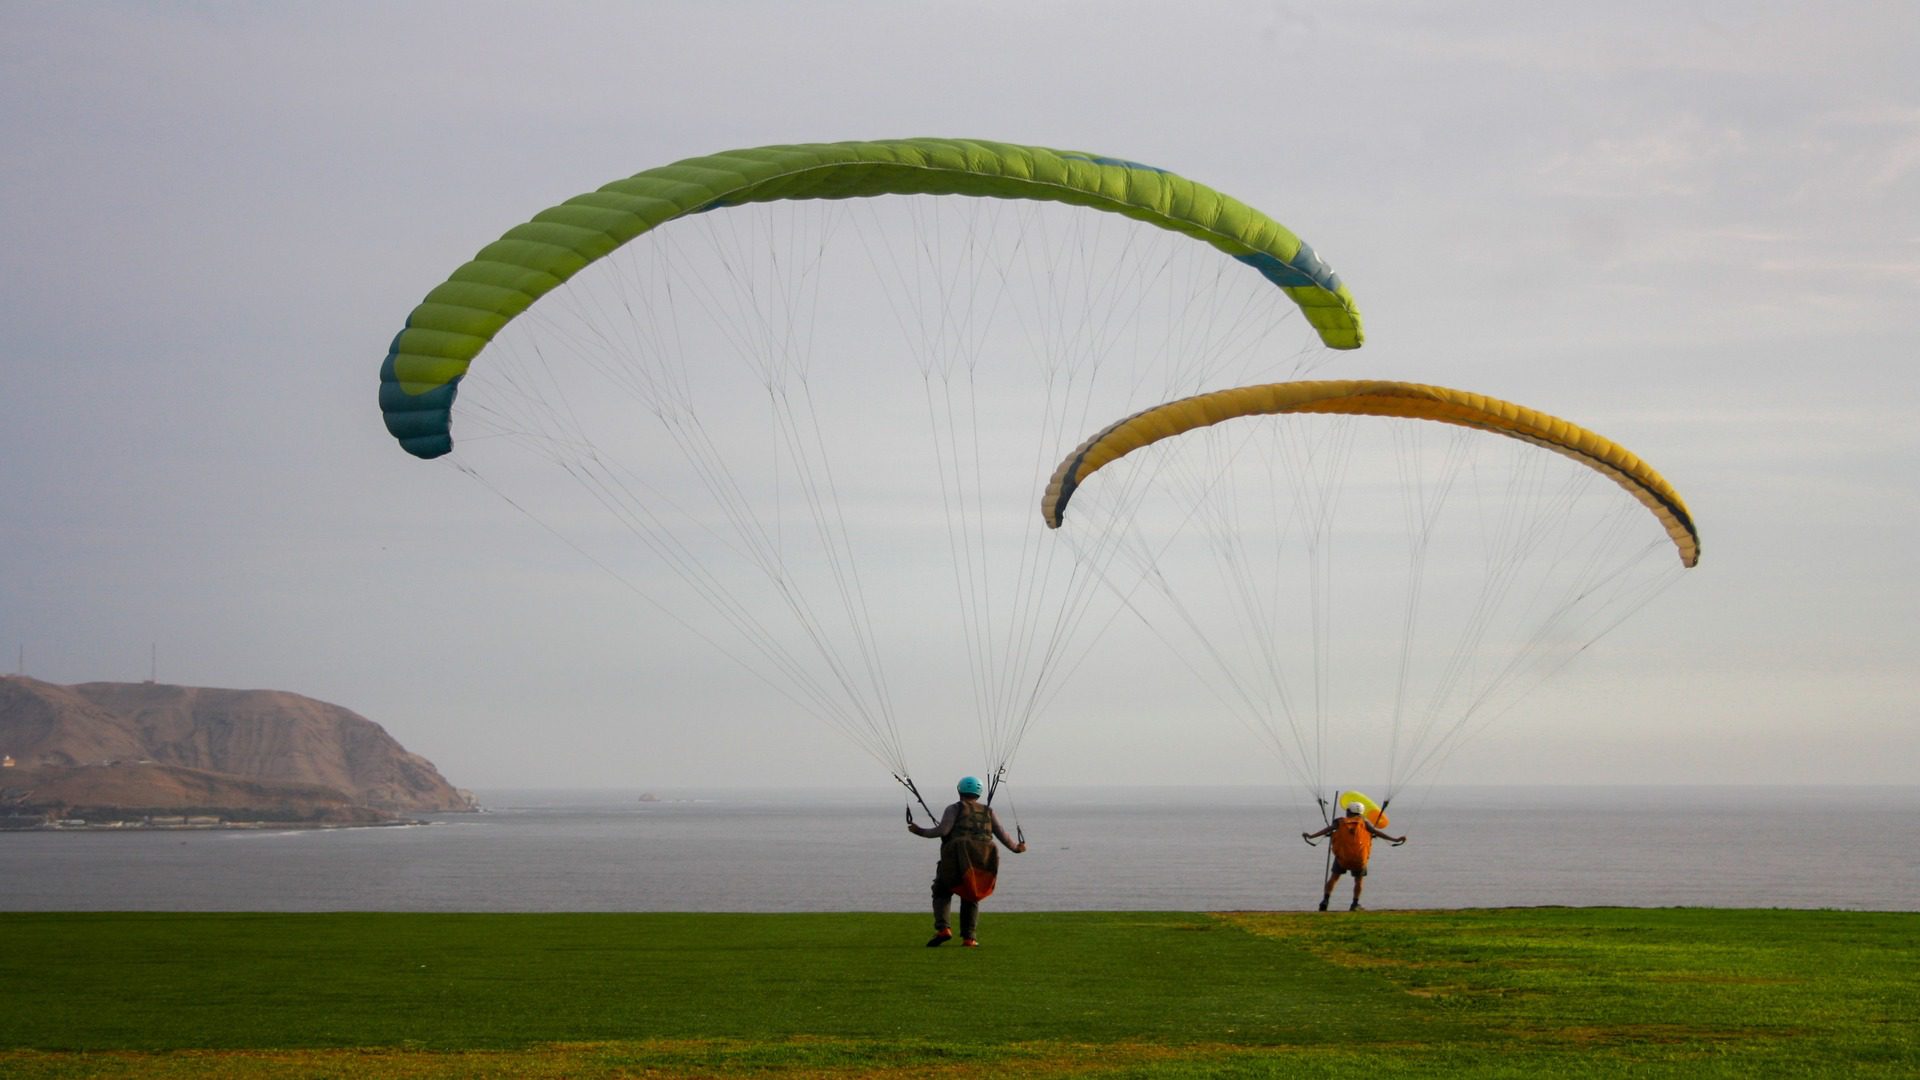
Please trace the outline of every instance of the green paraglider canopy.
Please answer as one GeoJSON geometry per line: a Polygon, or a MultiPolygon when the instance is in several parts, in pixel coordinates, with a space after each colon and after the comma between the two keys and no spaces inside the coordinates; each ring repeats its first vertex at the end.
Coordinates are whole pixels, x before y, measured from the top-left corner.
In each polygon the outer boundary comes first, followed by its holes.
{"type": "Polygon", "coordinates": [[[1364,337],[1352,293],[1306,243],[1265,214],[1206,186],[1160,169],[1111,157],[973,140],[911,139],[765,147],[698,157],[642,172],[543,211],[486,247],[422,300],[394,340],[382,369],[380,403],[389,430],[411,454],[431,459],[451,451],[451,406],[459,382],[473,360],[509,321],[585,267],[646,232],[677,218],[748,203],[920,194],[1049,201],[1111,212],[1202,240],[1259,272],[1296,302],[1329,348],[1357,349],[1364,337]]]}

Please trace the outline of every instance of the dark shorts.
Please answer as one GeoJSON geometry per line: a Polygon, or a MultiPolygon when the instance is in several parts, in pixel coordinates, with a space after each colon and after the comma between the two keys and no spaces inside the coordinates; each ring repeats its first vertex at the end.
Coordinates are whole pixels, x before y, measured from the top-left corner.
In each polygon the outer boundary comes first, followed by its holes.
{"type": "Polygon", "coordinates": [[[1368,871],[1364,864],[1357,867],[1350,867],[1336,860],[1333,865],[1333,875],[1337,876],[1343,873],[1350,874],[1358,879],[1367,876],[1368,871]]]}

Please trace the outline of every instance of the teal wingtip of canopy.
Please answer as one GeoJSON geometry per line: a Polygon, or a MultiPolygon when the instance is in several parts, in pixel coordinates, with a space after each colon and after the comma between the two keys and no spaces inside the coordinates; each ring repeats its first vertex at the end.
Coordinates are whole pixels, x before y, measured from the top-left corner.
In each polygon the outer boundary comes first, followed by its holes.
{"type": "Polygon", "coordinates": [[[443,385],[418,394],[408,394],[393,372],[401,335],[397,334],[381,367],[379,400],[387,430],[407,452],[423,459],[440,457],[452,451],[451,411],[460,379],[456,377],[443,385]]]}

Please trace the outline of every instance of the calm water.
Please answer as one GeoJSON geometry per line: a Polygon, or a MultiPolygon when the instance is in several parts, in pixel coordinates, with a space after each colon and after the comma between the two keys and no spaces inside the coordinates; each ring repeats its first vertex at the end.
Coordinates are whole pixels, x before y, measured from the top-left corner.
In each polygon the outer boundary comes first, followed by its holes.
{"type": "MultiPolygon", "coordinates": [[[[546,910],[722,911],[921,910],[937,845],[905,833],[901,803],[881,797],[793,800],[762,792],[662,792],[662,802],[639,802],[636,792],[481,791],[491,813],[440,817],[420,827],[284,832],[0,833],[0,909],[541,911],[546,910]]],[[[1366,899],[1378,908],[1525,905],[1729,906],[1920,910],[1920,788],[1438,788],[1401,796],[1390,831],[1411,834],[1405,848],[1376,847],[1366,899]]],[[[1025,790],[1012,805],[1028,834],[1030,853],[1006,858],[992,909],[1301,909],[1317,901],[1324,855],[1297,838],[1318,819],[1283,793],[1256,789],[1158,789],[1121,799],[1104,790],[1025,790]]]]}

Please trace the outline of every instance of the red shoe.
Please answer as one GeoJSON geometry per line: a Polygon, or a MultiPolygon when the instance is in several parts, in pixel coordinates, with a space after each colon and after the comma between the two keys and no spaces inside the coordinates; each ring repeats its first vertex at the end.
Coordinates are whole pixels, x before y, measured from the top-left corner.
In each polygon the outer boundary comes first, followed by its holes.
{"type": "Polygon", "coordinates": [[[979,942],[973,938],[964,938],[962,942],[963,947],[970,948],[975,948],[979,947],[979,942]]]}
{"type": "Polygon", "coordinates": [[[943,928],[936,931],[933,937],[926,943],[928,948],[937,947],[949,941],[952,937],[952,933],[950,929],[943,928]]]}

